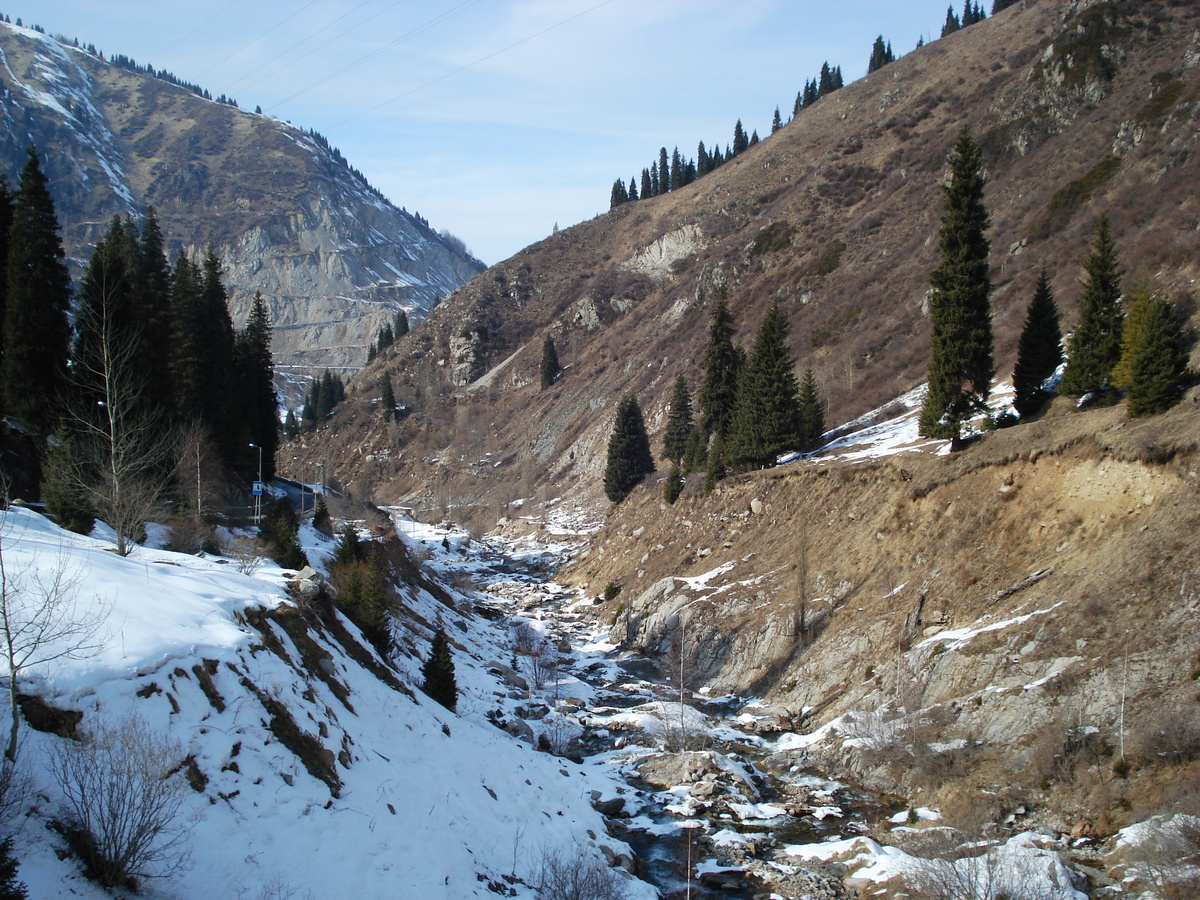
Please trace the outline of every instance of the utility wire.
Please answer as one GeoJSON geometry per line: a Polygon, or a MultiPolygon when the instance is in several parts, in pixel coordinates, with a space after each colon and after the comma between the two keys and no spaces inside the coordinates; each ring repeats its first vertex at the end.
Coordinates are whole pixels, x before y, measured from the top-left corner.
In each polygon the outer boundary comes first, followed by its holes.
{"type": "Polygon", "coordinates": [[[222,16],[229,10],[238,5],[243,0],[234,0],[218,12],[190,31],[173,44],[160,52],[164,55],[182,44],[214,21],[222,16]]]}
{"type": "Polygon", "coordinates": [[[423,33],[463,10],[482,2],[482,0],[465,0],[446,12],[431,19],[414,29],[401,35],[397,38],[326,76],[304,87],[274,104],[273,107],[279,107],[373,58],[391,49],[409,39],[423,33]]]}
{"type": "Polygon", "coordinates": [[[270,33],[320,1],[321,0],[310,0],[305,5],[296,10],[292,14],[281,19],[260,35],[238,48],[200,72],[197,77],[204,75],[236,56],[270,33]]]}
{"type": "Polygon", "coordinates": [[[378,110],[397,101],[405,98],[453,76],[461,73],[586,15],[614,1],[612,0],[601,0],[603,1],[542,30],[512,43],[502,48],[400,94],[361,112],[333,124],[330,129],[339,127],[378,110]]]}
{"type": "MultiPolygon", "coordinates": [[[[225,89],[224,93],[228,94],[245,80],[271,65],[295,49],[319,36],[327,29],[353,15],[370,4],[372,0],[365,1],[326,25],[322,25],[315,31],[285,49],[269,60],[240,76],[225,89]]],[[[362,20],[356,20],[355,23],[332,38],[327,38],[326,43],[335,41],[351,31],[364,25],[403,2],[405,0],[396,0],[362,20]]],[[[247,89],[274,75],[294,65],[321,48],[319,45],[287,63],[276,70],[264,75],[244,86],[247,89]]]]}

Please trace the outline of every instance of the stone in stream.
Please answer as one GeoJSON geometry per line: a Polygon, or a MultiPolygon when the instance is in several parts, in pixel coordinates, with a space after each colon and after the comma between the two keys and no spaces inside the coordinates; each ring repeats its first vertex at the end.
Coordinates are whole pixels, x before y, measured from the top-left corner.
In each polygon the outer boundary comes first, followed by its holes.
{"type": "Polygon", "coordinates": [[[743,872],[739,870],[727,870],[718,872],[702,872],[699,877],[699,882],[702,887],[712,890],[729,891],[737,891],[742,889],[744,885],[743,872]]]}

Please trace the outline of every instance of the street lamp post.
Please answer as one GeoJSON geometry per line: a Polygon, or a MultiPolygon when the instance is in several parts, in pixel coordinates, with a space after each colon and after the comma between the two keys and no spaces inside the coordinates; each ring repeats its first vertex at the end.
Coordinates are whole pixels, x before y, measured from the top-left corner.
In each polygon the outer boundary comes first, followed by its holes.
{"type": "Polygon", "coordinates": [[[262,447],[255,443],[249,443],[249,447],[257,449],[258,453],[258,475],[255,483],[253,492],[254,500],[254,518],[256,526],[261,524],[261,507],[263,487],[262,476],[262,447]]]}

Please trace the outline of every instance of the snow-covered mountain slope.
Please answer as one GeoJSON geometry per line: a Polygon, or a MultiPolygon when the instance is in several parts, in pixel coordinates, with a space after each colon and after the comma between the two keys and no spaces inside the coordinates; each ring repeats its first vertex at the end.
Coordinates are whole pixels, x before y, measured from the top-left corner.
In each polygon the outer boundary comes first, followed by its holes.
{"type": "Polygon", "coordinates": [[[55,199],[68,256],[81,264],[114,213],[139,215],[152,204],[157,210],[171,255],[180,247],[193,254],[211,245],[223,262],[235,320],[243,321],[256,290],[267,300],[275,327],[274,348],[277,363],[307,371],[362,364],[378,329],[403,307],[414,321],[483,267],[456,242],[440,236],[421,218],[397,208],[376,192],[325,141],[284,122],[203,98],[168,81],[122,67],[33,30],[0,24],[0,157],[10,178],[18,172],[30,143],[38,145],[55,199]]]}
{"type": "MultiPolygon", "coordinates": [[[[490,724],[485,713],[504,693],[485,668],[507,641],[506,626],[490,627],[461,594],[446,592],[440,601],[414,582],[398,590],[410,614],[401,644],[418,645],[428,623],[443,619],[452,638],[460,691],[459,715],[452,714],[410,685],[411,673],[384,665],[351,623],[330,609],[291,600],[286,591],[288,574],[268,563],[245,575],[235,561],[139,548],[128,559],[115,555],[103,540],[66,533],[34,512],[14,507],[0,516],[4,568],[13,612],[38,596],[38,580],[62,571],[72,588],[74,620],[99,622],[97,649],[25,670],[19,686],[56,709],[81,712],[80,732],[136,716],[156,735],[175,740],[190,763],[182,817],[188,828],[189,864],[174,876],[146,881],[142,892],[162,898],[265,897],[483,897],[501,889],[532,897],[532,890],[507,876],[531,880],[544,851],[557,848],[599,857],[598,841],[619,850],[625,845],[606,837],[603,818],[591,807],[593,789],[607,795],[614,789],[603,773],[533,749],[490,724]]],[[[68,739],[23,726],[21,762],[37,784],[15,839],[15,852],[31,898],[108,896],[84,876],[48,823],[62,816],[62,794],[47,769],[56,749],[68,739]]],[[[304,540],[318,565],[331,547],[309,529],[304,540]]]]}

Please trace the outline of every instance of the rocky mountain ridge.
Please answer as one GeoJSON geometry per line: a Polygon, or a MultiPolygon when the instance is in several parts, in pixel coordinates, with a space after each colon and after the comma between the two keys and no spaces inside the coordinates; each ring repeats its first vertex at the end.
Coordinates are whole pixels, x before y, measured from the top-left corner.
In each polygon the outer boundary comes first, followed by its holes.
{"type": "Polygon", "coordinates": [[[39,147],[52,188],[68,257],[78,269],[114,214],[140,216],[148,205],[156,208],[169,252],[199,253],[211,245],[222,260],[235,323],[244,321],[256,290],[267,300],[275,330],[273,350],[280,372],[303,375],[329,368],[355,370],[363,364],[378,330],[404,308],[415,321],[483,266],[455,240],[444,238],[419,217],[394,206],[371,187],[324,140],[284,122],[207,99],[171,82],[120,66],[31,29],[0,24],[0,151],[11,179],[31,142],[39,147]]]}

